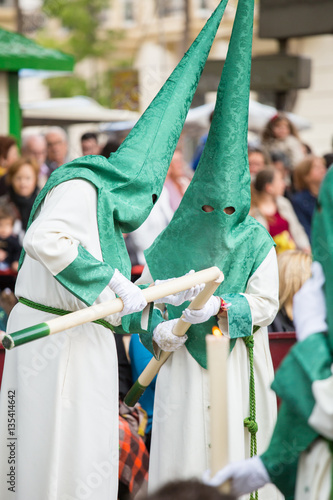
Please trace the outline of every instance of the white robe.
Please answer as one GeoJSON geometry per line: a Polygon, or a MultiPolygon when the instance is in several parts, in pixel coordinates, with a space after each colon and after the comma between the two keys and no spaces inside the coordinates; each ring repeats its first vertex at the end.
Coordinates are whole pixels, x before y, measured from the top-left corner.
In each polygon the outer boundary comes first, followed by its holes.
{"type": "MultiPolygon", "coordinates": [[[[154,409],[149,477],[149,490],[153,491],[166,482],[178,479],[201,478],[203,472],[209,468],[210,446],[209,411],[209,392],[207,371],[196,362],[184,347],[170,357],[160,370],[157,380],[154,409]]],[[[250,457],[250,434],[243,424],[244,419],[249,416],[249,363],[248,352],[244,342],[239,338],[228,360],[228,408],[229,430],[229,457],[231,462],[250,457]]],[[[267,328],[261,328],[254,334],[254,364],[257,420],[258,426],[257,441],[259,455],[267,448],[276,420],[276,398],[270,387],[274,374],[268,340],[267,328]]],[[[253,324],[264,327],[271,323],[275,316],[278,308],[278,275],[275,251],[273,247],[264,261],[249,280],[245,294],[251,309],[253,324]]],[[[275,500],[283,497],[273,485],[269,485],[260,491],[260,500],[275,500]]],[[[222,318],[219,325],[223,332],[227,333],[227,322],[222,318]]],[[[148,282],[148,276],[144,275],[145,281],[148,282]]]]}
{"type": "MultiPolygon", "coordinates": [[[[118,432],[118,380],[117,357],[113,333],[102,326],[89,323],[58,334],[26,344],[6,353],[1,395],[0,418],[0,500],[117,500],[119,443],[118,432]],[[15,431],[9,426],[8,417],[10,410],[7,402],[14,402],[11,397],[15,392],[15,431]],[[12,484],[6,482],[12,478],[15,492],[9,490],[12,484]]],[[[96,213],[97,202],[96,189],[89,183],[82,180],[71,180],[59,185],[48,193],[41,212],[28,231],[24,243],[27,253],[17,281],[16,295],[49,306],[70,310],[80,309],[86,306],[56,281],[52,274],[59,272],[71,262],[80,242],[97,260],[102,260],[96,213]],[[52,237],[52,244],[45,240],[52,237]]],[[[8,333],[54,318],[52,314],[36,310],[19,303],[12,311],[8,324],[8,333]]],[[[107,287],[96,301],[113,299],[115,294],[107,287]]],[[[121,321],[116,314],[112,321],[116,326],[121,321]]]]}

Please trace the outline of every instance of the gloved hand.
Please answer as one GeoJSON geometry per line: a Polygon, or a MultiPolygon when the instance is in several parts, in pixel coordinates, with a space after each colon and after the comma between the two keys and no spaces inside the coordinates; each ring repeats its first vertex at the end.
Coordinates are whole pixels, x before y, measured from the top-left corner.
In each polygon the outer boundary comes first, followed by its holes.
{"type": "Polygon", "coordinates": [[[124,308],[119,314],[121,317],[132,313],[141,311],[147,306],[147,302],[140,288],[133,284],[133,283],[120,273],[118,269],[116,269],[113,276],[109,282],[109,286],[122,300],[124,304],[124,308]]]}
{"type": "Polygon", "coordinates": [[[177,350],[183,346],[187,339],[187,335],[179,337],[173,334],[172,331],[178,319],[174,319],[172,320],[166,321],[159,324],[155,328],[153,332],[153,339],[156,343],[163,351],[172,352],[177,350]]]}
{"type": "Polygon", "coordinates": [[[220,297],[216,296],[211,296],[202,309],[188,309],[188,308],[183,311],[183,320],[192,324],[197,324],[205,322],[213,316],[217,315],[220,309],[221,305],[221,301],[220,297]]]}
{"type": "Polygon", "coordinates": [[[313,262],[311,267],[312,275],[304,284],[300,290],[294,295],[293,302],[293,319],[295,327],[297,339],[300,341],[304,340],[312,334],[327,331],[326,315],[326,307],[325,296],[323,290],[323,286],[325,282],[325,277],[321,265],[317,262],[313,262]]]}
{"type": "MultiPolygon", "coordinates": [[[[156,304],[161,303],[166,303],[171,305],[178,306],[187,301],[192,301],[203,289],[205,285],[201,283],[200,285],[196,285],[189,289],[182,292],[179,292],[175,294],[169,295],[155,301],[156,304]]],[[[165,280],[155,280],[155,285],[161,284],[176,278],[172,278],[165,280]]],[[[196,271],[192,270],[185,275],[193,274],[196,271]]]]}
{"type": "Polygon", "coordinates": [[[225,467],[216,473],[214,477],[210,479],[210,471],[205,472],[202,479],[204,483],[214,487],[217,487],[229,480],[231,488],[231,494],[237,496],[250,493],[262,487],[267,483],[271,482],[267,471],[262,461],[257,455],[252,458],[229,464],[225,467]]]}

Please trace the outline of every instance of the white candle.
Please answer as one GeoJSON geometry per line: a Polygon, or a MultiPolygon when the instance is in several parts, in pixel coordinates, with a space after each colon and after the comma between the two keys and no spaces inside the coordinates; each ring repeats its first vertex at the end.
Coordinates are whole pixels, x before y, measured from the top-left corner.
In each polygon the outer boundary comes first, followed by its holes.
{"type": "Polygon", "coordinates": [[[227,385],[227,361],[230,343],[228,338],[222,335],[222,332],[217,328],[212,329],[215,334],[206,336],[207,357],[210,386],[210,420],[211,460],[210,467],[212,477],[219,470],[228,464],[228,438],[227,385]]]}

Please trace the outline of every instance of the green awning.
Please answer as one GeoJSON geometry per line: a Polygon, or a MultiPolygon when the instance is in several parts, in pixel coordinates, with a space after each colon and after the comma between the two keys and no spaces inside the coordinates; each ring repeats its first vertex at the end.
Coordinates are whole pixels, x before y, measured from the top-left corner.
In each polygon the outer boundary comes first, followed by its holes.
{"type": "Polygon", "coordinates": [[[24,68],[35,69],[51,70],[72,71],[75,63],[74,58],[57,50],[45,48],[39,45],[35,42],[17,33],[10,32],[0,28],[0,70],[11,71],[17,71],[24,68]]]}

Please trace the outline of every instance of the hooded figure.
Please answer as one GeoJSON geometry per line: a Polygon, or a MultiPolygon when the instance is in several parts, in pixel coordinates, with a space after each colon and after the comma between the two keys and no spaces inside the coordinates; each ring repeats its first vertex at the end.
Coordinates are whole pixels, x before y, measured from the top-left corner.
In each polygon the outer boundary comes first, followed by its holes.
{"type": "Polygon", "coordinates": [[[333,363],[333,220],[333,168],[331,167],[322,183],[317,206],[312,223],[313,245],[313,254],[312,275],[294,297],[293,312],[298,341],[283,361],[277,373],[272,386],[282,401],[276,425],[269,447],[261,456],[230,465],[218,472],[211,484],[217,486],[227,480],[231,480],[233,494],[248,493],[247,484],[259,487],[269,482],[274,483],[284,495],[286,500],[328,500],[332,498],[333,486],[332,478],[333,428],[333,377],[332,373],[333,363]],[[241,492],[238,485],[242,486],[241,492]]]}
{"type": "Polygon", "coordinates": [[[122,233],[132,231],[144,222],[159,195],[194,93],[221,19],[227,0],[222,0],[198,37],[121,147],[108,159],[97,156],[87,156],[60,167],[54,172],[36,200],[26,235],[16,287],[16,294],[20,300],[8,320],[8,333],[50,320],[58,315],[84,308],[88,304],[114,299],[116,292],[124,302],[123,313],[107,318],[102,324],[88,323],[65,332],[18,347],[7,354],[1,392],[0,437],[0,469],[5,472],[0,476],[0,496],[2,500],[23,500],[30,499],[69,500],[87,498],[91,500],[116,500],[118,484],[118,369],[114,336],[106,326],[117,332],[146,332],[161,320],[158,311],[147,308],[140,289],[129,281],[130,265],[122,233]]]}
{"type": "MultiPolygon", "coordinates": [[[[182,275],[192,269],[197,271],[215,265],[223,271],[225,279],[201,316],[201,311],[188,313],[187,320],[194,324],[189,330],[185,348],[173,354],[160,371],[157,382],[154,416],[149,480],[152,488],[173,478],[201,477],[202,472],[209,467],[209,399],[207,385],[205,335],[211,333],[213,326],[218,324],[223,331],[231,337],[232,351],[229,359],[230,401],[228,409],[230,421],[230,460],[249,457],[251,434],[243,427],[245,418],[253,435],[255,432],[255,418],[258,423],[258,449],[265,449],[275,421],[276,411],[275,399],[269,388],[273,373],[266,329],[260,328],[254,335],[254,374],[256,385],[257,419],[249,408],[249,351],[242,338],[252,339],[253,326],[263,327],[271,323],[278,309],[278,283],[276,257],[273,241],[265,229],[248,214],[250,206],[250,177],[247,154],[248,113],[254,0],[239,0],[228,52],[218,92],[214,115],[206,145],[193,178],[171,222],[145,253],[148,267],[144,273],[144,279],[148,279],[148,268],[153,280],[182,275]],[[227,314],[221,308],[220,295],[231,304],[227,314]]],[[[183,307],[167,306],[169,319],[180,317],[183,307]]],[[[145,338],[141,339],[152,353],[155,346],[145,338]]],[[[276,499],[276,493],[271,491],[263,498],[276,499]]]]}

